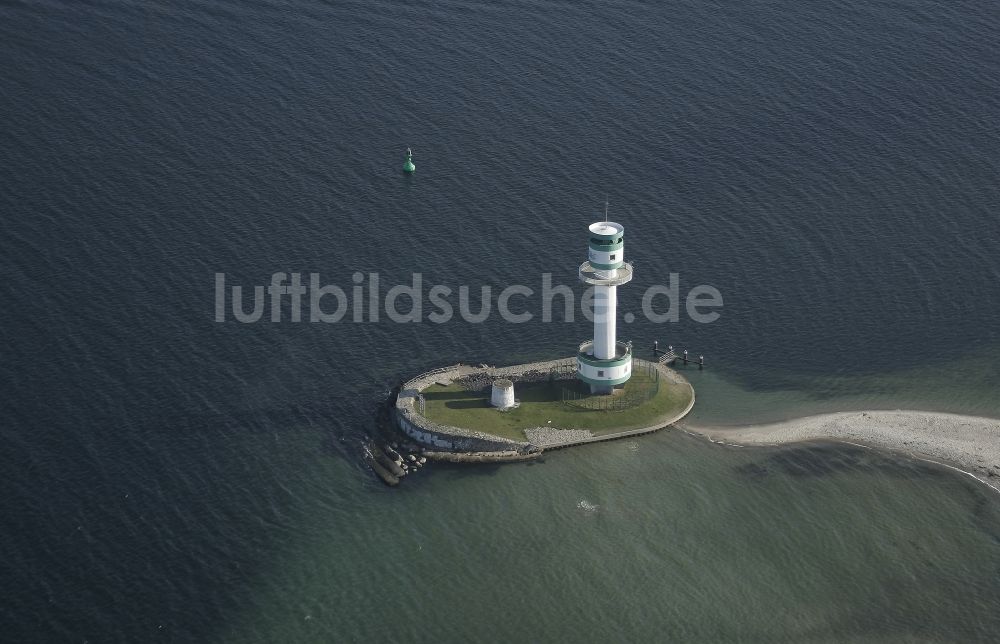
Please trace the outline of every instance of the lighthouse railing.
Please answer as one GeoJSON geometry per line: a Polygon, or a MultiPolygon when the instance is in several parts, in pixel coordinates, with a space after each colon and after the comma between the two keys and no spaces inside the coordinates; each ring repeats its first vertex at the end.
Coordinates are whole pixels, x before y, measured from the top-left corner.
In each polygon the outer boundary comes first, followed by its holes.
{"type": "MultiPolygon", "coordinates": [[[[629,355],[632,351],[633,346],[631,341],[616,341],[616,350],[615,359],[623,358],[629,355]]],[[[585,340],[579,344],[578,354],[592,355],[594,342],[591,340],[585,340]]]]}

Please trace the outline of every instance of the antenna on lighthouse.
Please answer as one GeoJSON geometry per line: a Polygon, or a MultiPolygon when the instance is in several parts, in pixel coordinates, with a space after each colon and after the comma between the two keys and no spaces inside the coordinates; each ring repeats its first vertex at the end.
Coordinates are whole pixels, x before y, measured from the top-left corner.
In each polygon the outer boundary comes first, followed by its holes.
{"type": "Polygon", "coordinates": [[[606,194],[605,205],[605,213],[604,211],[605,217],[605,222],[609,221],[608,220],[608,198],[606,194]]]}

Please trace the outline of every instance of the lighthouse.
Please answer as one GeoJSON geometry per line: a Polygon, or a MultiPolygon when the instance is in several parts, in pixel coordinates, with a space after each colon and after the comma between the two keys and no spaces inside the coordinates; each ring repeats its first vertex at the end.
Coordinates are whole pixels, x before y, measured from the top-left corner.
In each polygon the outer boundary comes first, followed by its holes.
{"type": "Polygon", "coordinates": [[[632,266],[624,262],[623,237],[624,227],[617,222],[601,221],[589,225],[589,247],[588,260],[579,267],[579,277],[584,283],[594,286],[594,338],[580,344],[577,356],[577,378],[590,385],[591,392],[597,394],[611,394],[616,385],[624,384],[632,374],[632,343],[618,342],[616,335],[617,297],[617,287],[632,280],[632,266]]]}

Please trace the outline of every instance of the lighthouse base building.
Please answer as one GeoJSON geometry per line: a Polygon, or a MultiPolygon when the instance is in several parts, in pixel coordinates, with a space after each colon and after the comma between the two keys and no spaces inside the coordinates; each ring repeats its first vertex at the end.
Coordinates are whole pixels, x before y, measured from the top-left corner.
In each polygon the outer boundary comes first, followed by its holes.
{"type": "Polygon", "coordinates": [[[632,375],[632,347],[630,342],[618,342],[616,335],[617,299],[617,287],[627,283],[632,279],[632,266],[624,261],[623,233],[625,227],[615,222],[604,221],[591,224],[590,229],[588,260],[579,267],[579,278],[585,283],[594,286],[594,338],[580,344],[577,356],[577,378],[589,384],[592,393],[605,394],[613,392],[615,386],[624,384],[632,375]]]}

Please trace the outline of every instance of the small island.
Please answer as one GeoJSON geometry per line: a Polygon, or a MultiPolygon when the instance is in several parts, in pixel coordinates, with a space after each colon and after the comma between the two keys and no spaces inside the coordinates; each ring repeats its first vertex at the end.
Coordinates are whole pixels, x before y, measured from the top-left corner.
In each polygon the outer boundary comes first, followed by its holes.
{"type": "Polygon", "coordinates": [[[675,423],[689,412],[695,401],[693,388],[680,374],[663,364],[638,359],[634,360],[636,375],[611,394],[592,394],[574,375],[575,357],[559,360],[504,367],[456,365],[423,374],[405,384],[397,397],[395,408],[397,426],[409,437],[424,447],[424,455],[440,460],[461,461],[512,461],[536,458],[545,450],[647,433],[675,423]],[[492,393],[496,382],[510,383],[517,394],[516,405],[504,410],[492,405],[492,393]]]}
{"type": "Polygon", "coordinates": [[[632,343],[617,341],[617,287],[632,280],[632,265],[624,261],[623,225],[605,220],[590,225],[588,260],[579,267],[579,280],[594,287],[594,337],[579,344],[575,357],[503,367],[456,365],[428,371],[402,384],[394,405],[395,426],[421,447],[426,457],[452,461],[515,461],[537,458],[543,451],[651,432],[679,421],[692,409],[696,398],[691,384],[662,360],[648,361],[634,357],[632,343]]]}

